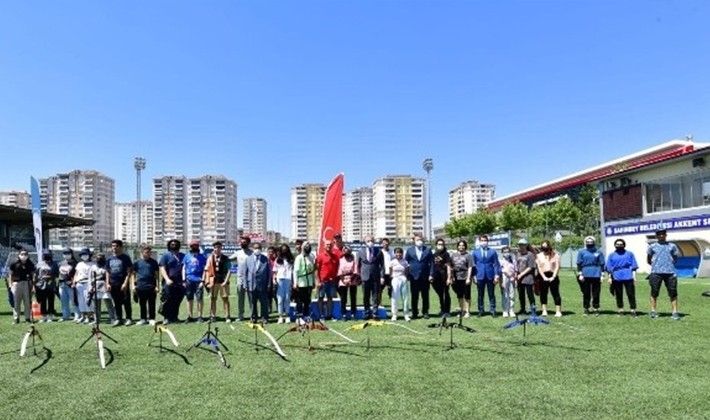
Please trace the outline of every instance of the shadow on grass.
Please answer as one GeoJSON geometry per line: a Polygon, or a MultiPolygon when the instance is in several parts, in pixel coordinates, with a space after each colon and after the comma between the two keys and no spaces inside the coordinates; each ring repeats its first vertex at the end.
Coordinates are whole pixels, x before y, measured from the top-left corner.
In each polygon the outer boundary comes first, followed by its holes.
{"type": "Polygon", "coordinates": [[[52,359],[53,355],[53,354],[52,350],[46,347],[42,348],[45,352],[45,357],[39,365],[31,370],[30,369],[30,374],[32,374],[36,372],[42,368],[52,359]]]}
{"type": "Polygon", "coordinates": [[[104,349],[108,356],[107,360],[106,361],[106,367],[110,366],[114,361],[115,359],[113,351],[108,347],[104,345],[104,349]]]}
{"type": "MultiPolygon", "coordinates": [[[[221,349],[218,351],[217,349],[208,347],[203,347],[198,345],[189,349],[189,350],[193,349],[197,349],[211,354],[217,357],[219,363],[223,365],[225,368],[230,369],[231,365],[226,361],[226,357],[221,349]]],[[[226,348],[223,350],[228,351],[226,348]]]]}
{"type": "Polygon", "coordinates": [[[532,347],[536,346],[557,349],[584,352],[591,352],[595,351],[594,349],[569,346],[562,345],[546,342],[531,341],[526,338],[522,336],[516,339],[514,338],[499,340],[494,340],[490,341],[499,344],[506,344],[518,346],[532,347]]]}
{"type": "Polygon", "coordinates": [[[323,343],[317,343],[309,348],[308,346],[300,346],[296,344],[286,344],[282,345],[282,347],[305,351],[311,354],[321,351],[329,353],[339,354],[348,356],[359,357],[366,357],[364,355],[352,352],[340,350],[337,348],[342,347],[348,347],[355,346],[355,344],[346,343],[321,342],[323,343]]]}
{"type": "Polygon", "coordinates": [[[160,355],[164,351],[173,355],[177,356],[183,360],[183,362],[189,366],[191,366],[191,364],[186,356],[170,348],[165,347],[160,345],[155,345],[149,344],[149,347],[154,348],[158,348],[160,351],[160,355]]]}
{"type": "Polygon", "coordinates": [[[250,346],[253,346],[257,352],[261,350],[265,350],[271,352],[276,355],[281,359],[288,362],[290,361],[286,358],[282,357],[275,349],[267,345],[259,343],[245,341],[243,340],[237,340],[238,342],[246,344],[250,346]]]}

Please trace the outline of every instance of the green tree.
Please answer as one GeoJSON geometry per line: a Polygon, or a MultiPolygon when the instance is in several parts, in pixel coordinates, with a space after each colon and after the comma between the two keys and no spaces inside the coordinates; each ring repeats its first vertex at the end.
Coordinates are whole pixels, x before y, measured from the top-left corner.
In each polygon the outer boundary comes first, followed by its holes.
{"type": "Polygon", "coordinates": [[[470,222],[469,220],[471,236],[491,233],[497,230],[498,225],[496,215],[484,208],[480,208],[477,212],[471,215],[470,222]]]}
{"type": "Polygon", "coordinates": [[[581,211],[569,197],[562,197],[550,208],[551,216],[551,230],[558,231],[562,230],[571,232],[576,234],[578,229],[579,224],[581,217],[581,211]]]}
{"type": "Polygon", "coordinates": [[[599,202],[599,190],[592,184],[587,184],[581,189],[576,205],[579,209],[581,213],[577,228],[577,233],[582,236],[591,235],[597,236],[600,229],[600,222],[601,218],[599,202]]]}
{"type": "Polygon", "coordinates": [[[466,224],[462,217],[452,219],[444,225],[444,231],[446,232],[447,236],[453,239],[459,239],[468,238],[469,234],[466,227],[466,224]]]}
{"type": "Polygon", "coordinates": [[[527,229],[530,224],[530,213],[527,206],[519,202],[511,203],[506,204],[500,213],[498,220],[500,229],[504,231],[513,231],[527,229]]]}

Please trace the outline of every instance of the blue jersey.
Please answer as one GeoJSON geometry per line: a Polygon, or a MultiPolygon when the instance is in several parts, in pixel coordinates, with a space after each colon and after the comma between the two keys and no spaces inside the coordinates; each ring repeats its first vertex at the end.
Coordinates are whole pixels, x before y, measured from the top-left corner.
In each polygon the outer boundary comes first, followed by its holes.
{"type": "Polygon", "coordinates": [[[185,277],[187,281],[198,282],[202,280],[203,275],[207,260],[203,254],[186,254],[183,260],[183,263],[185,271],[185,277]]]}
{"type": "Polygon", "coordinates": [[[605,264],[604,254],[599,250],[594,247],[592,248],[586,248],[578,252],[577,261],[578,270],[581,271],[582,275],[587,278],[600,278],[605,264]]]}
{"type": "Polygon", "coordinates": [[[674,243],[668,242],[662,244],[657,242],[649,246],[647,253],[652,258],[651,269],[651,273],[664,274],[674,274],[675,270],[674,257],[678,255],[678,248],[674,243]]]}
{"type": "Polygon", "coordinates": [[[632,252],[624,250],[623,252],[614,252],[609,255],[606,266],[606,271],[610,273],[614,281],[628,281],[633,280],[633,271],[638,270],[638,265],[634,255],[632,252]]]}

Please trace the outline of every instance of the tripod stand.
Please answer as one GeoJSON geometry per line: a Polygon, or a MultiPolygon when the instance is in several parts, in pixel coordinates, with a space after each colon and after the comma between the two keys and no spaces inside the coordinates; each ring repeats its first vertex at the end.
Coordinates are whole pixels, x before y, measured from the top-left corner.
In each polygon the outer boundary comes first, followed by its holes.
{"type": "Polygon", "coordinates": [[[227,362],[220,348],[220,344],[224,349],[224,350],[229,351],[226,345],[218,338],[219,328],[215,328],[214,332],[212,332],[211,323],[212,323],[211,319],[208,323],[208,329],[198,341],[187,349],[186,353],[192,349],[200,346],[203,344],[207,344],[213,348],[223,366],[229,368],[230,366],[227,362]]]}
{"type": "Polygon", "coordinates": [[[463,325],[462,319],[463,319],[461,312],[458,317],[458,323],[450,323],[445,315],[442,319],[440,323],[432,324],[428,325],[429,328],[439,328],[439,335],[442,335],[444,329],[448,329],[450,332],[450,339],[449,350],[454,349],[456,346],[453,339],[453,329],[460,329],[466,332],[471,333],[476,333],[476,330],[470,327],[463,325]]]}
{"type": "MultiPolygon", "coordinates": [[[[101,331],[100,326],[101,313],[95,313],[95,323],[92,327],[91,333],[83,343],[79,347],[80,350],[92,338],[96,337],[96,342],[100,365],[102,369],[106,369],[106,364],[103,340],[104,336],[113,342],[117,344],[119,343],[109,335],[101,331]]],[[[90,296],[88,301],[88,305],[91,306],[92,302],[96,293],[96,279],[94,278],[93,282],[94,290],[90,296]]]]}
{"type": "Polygon", "coordinates": [[[147,345],[151,346],[156,334],[159,334],[159,350],[161,354],[164,349],[163,344],[163,334],[167,335],[172,343],[175,347],[179,347],[179,343],[173,333],[167,328],[163,326],[156,323],[154,327],[154,331],[152,336],[150,340],[147,345]]]}
{"type": "Polygon", "coordinates": [[[32,311],[30,311],[30,321],[31,325],[25,334],[21,343],[20,353],[20,357],[24,357],[26,354],[27,348],[30,338],[33,340],[31,344],[33,351],[34,356],[37,356],[37,339],[40,343],[42,345],[42,349],[46,350],[43,340],[41,335],[35,326],[32,311]]]}

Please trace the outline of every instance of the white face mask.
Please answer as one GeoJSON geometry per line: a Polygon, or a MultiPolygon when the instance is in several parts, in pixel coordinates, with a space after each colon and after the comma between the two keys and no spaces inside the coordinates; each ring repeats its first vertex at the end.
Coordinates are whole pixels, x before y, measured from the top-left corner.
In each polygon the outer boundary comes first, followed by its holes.
{"type": "Polygon", "coordinates": [[[259,256],[261,255],[261,249],[254,249],[253,251],[254,255],[259,256]]]}
{"type": "Polygon", "coordinates": [[[480,241],[480,246],[484,248],[486,248],[488,246],[488,242],[486,241],[482,241],[481,243],[480,241]]]}
{"type": "Polygon", "coordinates": [[[86,262],[87,261],[89,261],[90,257],[89,255],[83,255],[82,254],[81,259],[86,262]]]}
{"type": "Polygon", "coordinates": [[[369,242],[366,242],[366,245],[369,247],[373,247],[374,245],[375,244],[371,241],[367,241],[369,242]]]}
{"type": "Polygon", "coordinates": [[[24,262],[27,261],[28,257],[28,255],[21,255],[20,254],[19,259],[24,262]]]}
{"type": "Polygon", "coordinates": [[[441,250],[440,251],[444,249],[444,246],[442,245],[437,245],[437,250],[441,250]]]}
{"type": "Polygon", "coordinates": [[[423,245],[423,241],[421,240],[417,240],[416,239],[415,244],[418,247],[422,247],[423,245]]]}

